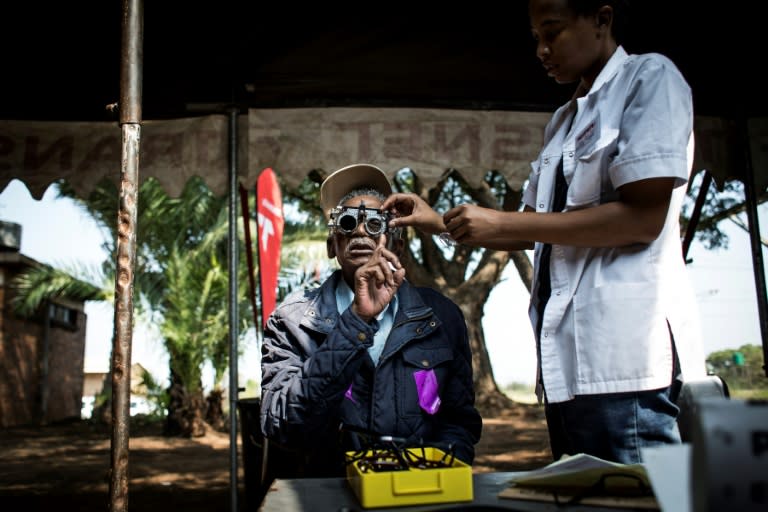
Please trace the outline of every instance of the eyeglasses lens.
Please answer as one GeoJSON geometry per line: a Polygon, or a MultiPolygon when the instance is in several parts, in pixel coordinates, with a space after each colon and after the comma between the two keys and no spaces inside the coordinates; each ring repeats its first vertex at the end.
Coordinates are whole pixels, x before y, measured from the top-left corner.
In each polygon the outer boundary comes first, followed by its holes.
{"type": "Polygon", "coordinates": [[[359,219],[363,219],[364,226],[366,233],[370,236],[377,236],[381,234],[386,230],[387,226],[386,220],[378,210],[372,209],[350,209],[341,214],[336,221],[336,227],[343,233],[348,235],[353,233],[357,228],[359,224],[359,219]]]}

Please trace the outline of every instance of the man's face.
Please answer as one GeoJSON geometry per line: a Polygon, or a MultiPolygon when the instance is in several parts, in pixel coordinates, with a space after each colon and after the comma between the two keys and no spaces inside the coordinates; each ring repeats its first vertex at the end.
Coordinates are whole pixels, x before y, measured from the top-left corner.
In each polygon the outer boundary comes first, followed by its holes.
{"type": "Polygon", "coordinates": [[[554,78],[557,83],[564,84],[586,79],[591,84],[610,55],[604,56],[605,46],[604,39],[598,37],[599,29],[596,16],[576,16],[569,7],[567,0],[529,0],[529,12],[532,34],[537,43],[536,54],[550,77],[554,78]]]}
{"type": "MultiPolygon", "coordinates": [[[[374,236],[369,235],[364,226],[364,222],[359,222],[356,228],[347,234],[337,231],[329,238],[329,257],[335,256],[342,269],[346,275],[352,276],[357,268],[368,262],[382,235],[374,236]]],[[[382,203],[377,197],[366,195],[361,195],[348,200],[341,205],[356,208],[362,205],[366,208],[379,209],[382,203]]]]}

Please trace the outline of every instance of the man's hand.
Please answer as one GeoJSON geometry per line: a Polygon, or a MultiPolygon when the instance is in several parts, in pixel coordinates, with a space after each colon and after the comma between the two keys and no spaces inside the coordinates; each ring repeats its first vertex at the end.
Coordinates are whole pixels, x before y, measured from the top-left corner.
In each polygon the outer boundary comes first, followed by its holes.
{"type": "Polygon", "coordinates": [[[441,216],[436,212],[419,196],[413,193],[396,193],[387,197],[382,205],[381,209],[392,213],[396,216],[390,220],[388,224],[392,227],[399,227],[412,226],[421,231],[430,234],[436,234],[446,231],[441,216]]]}
{"type": "Polygon", "coordinates": [[[354,278],[354,299],[351,307],[357,315],[367,322],[379,315],[392,300],[403,281],[405,276],[405,271],[396,255],[385,247],[387,235],[381,235],[377,246],[368,262],[357,269],[354,278]]]}

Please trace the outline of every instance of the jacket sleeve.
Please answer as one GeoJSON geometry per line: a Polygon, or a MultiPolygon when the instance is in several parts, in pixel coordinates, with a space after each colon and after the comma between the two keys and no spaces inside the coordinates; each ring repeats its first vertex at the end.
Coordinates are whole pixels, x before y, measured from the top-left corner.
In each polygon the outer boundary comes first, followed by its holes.
{"type": "Polygon", "coordinates": [[[482,428],[482,418],[475,406],[475,396],[471,353],[466,325],[462,311],[452,302],[446,299],[436,313],[441,320],[453,346],[454,354],[450,379],[446,382],[441,399],[442,405],[437,415],[435,426],[436,439],[441,445],[452,446],[455,456],[468,464],[473,464],[475,451],[474,446],[480,439],[482,428]]]}
{"type": "Polygon", "coordinates": [[[344,312],[332,330],[327,334],[309,330],[298,323],[304,315],[296,307],[286,306],[277,310],[269,319],[265,328],[261,364],[262,373],[261,428],[264,435],[279,442],[293,445],[312,439],[317,432],[338,428],[337,420],[339,408],[346,392],[364,359],[378,327],[377,321],[367,324],[350,310],[344,312]]]}

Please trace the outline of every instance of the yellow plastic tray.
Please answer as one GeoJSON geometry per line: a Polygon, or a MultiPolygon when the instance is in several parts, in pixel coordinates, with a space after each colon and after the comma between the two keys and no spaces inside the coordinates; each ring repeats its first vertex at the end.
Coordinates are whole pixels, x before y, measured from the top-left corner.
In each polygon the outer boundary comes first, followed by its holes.
{"type": "MultiPolygon", "coordinates": [[[[472,468],[454,457],[450,467],[421,469],[412,467],[405,471],[363,471],[358,461],[347,464],[347,479],[363,508],[372,508],[453,502],[472,501],[473,497],[472,468]]],[[[445,460],[445,453],[437,448],[424,448],[425,459],[431,461],[445,460]]],[[[412,448],[413,453],[421,454],[421,448],[412,448]]],[[[347,452],[348,461],[354,456],[354,452],[347,452]]],[[[365,456],[372,455],[370,451],[365,456]]]]}

